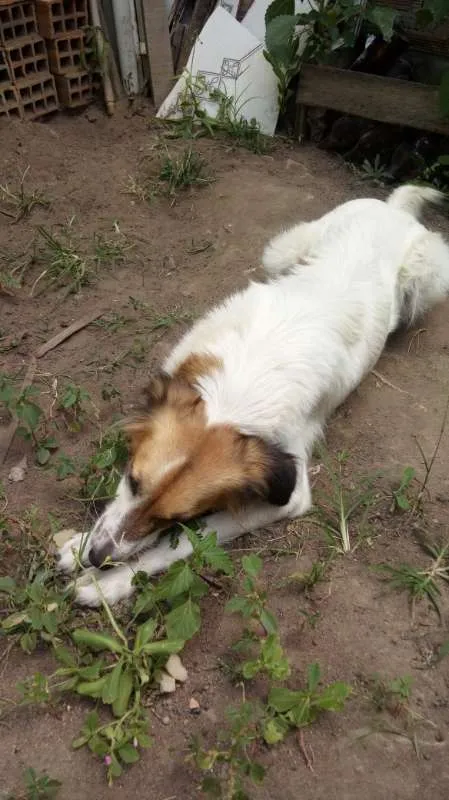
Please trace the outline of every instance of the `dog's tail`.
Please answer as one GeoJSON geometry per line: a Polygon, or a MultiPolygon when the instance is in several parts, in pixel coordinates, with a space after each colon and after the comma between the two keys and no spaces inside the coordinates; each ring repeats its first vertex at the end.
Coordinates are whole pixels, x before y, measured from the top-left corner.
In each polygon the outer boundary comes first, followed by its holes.
{"type": "Polygon", "coordinates": [[[410,214],[415,218],[419,218],[423,208],[426,203],[441,204],[446,196],[442,192],[430,187],[410,184],[406,184],[395,189],[386,201],[388,205],[394,208],[402,210],[410,214]]]}

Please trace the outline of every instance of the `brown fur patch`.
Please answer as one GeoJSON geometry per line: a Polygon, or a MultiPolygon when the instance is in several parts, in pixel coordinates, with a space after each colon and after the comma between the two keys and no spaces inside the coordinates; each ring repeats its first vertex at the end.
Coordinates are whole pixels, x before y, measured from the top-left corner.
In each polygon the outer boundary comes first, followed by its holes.
{"type": "Polygon", "coordinates": [[[198,378],[209,374],[214,371],[223,367],[223,362],[219,357],[206,353],[194,353],[187,357],[176,369],[174,373],[174,377],[179,378],[192,386],[198,378]]]}

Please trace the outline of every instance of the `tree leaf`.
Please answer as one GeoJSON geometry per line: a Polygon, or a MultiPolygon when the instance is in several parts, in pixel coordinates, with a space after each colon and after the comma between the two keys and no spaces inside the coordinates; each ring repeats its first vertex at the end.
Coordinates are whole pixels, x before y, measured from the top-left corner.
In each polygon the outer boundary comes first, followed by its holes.
{"type": "Polygon", "coordinates": [[[295,0],[273,0],[273,2],[269,5],[265,14],[265,26],[268,26],[269,23],[278,16],[285,15],[293,16],[295,13],[295,0]]]}
{"type": "Polygon", "coordinates": [[[298,43],[295,33],[296,25],[296,17],[291,15],[282,15],[276,17],[267,25],[265,41],[266,49],[277,62],[287,69],[290,66],[296,52],[298,43]]]}
{"type": "Polygon", "coordinates": [[[267,609],[263,609],[260,614],[260,621],[264,628],[267,634],[273,634],[277,632],[278,628],[278,624],[275,616],[267,609]]]}
{"type": "Polygon", "coordinates": [[[272,745],[282,741],[288,731],[288,724],[285,724],[281,718],[272,718],[266,722],[263,728],[263,738],[267,744],[272,745]]]}
{"type": "Polygon", "coordinates": [[[191,638],[200,628],[201,620],[200,609],[198,605],[188,598],[183,604],[174,609],[165,617],[165,621],[168,639],[179,639],[185,641],[191,638]]]}
{"type": "Polygon", "coordinates": [[[380,31],[385,41],[389,41],[392,37],[394,32],[394,24],[397,17],[397,10],[387,7],[374,6],[373,8],[368,10],[367,17],[380,31]]]}

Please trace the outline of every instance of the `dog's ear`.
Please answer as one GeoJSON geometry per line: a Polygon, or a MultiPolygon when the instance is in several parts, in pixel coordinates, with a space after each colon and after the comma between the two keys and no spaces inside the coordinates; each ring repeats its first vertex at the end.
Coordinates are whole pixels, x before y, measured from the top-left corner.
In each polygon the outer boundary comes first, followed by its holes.
{"type": "Polygon", "coordinates": [[[297,471],[295,459],[291,454],[284,452],[278,445],[266,444],[267,464],[267,469],[265,478],[266,486],[266,490],[265,497],[268,503],[277,506],[283,506],[288,503],[295,487],[297,478],[297,471]]]}
{"type": "Polygon", "coordinates": [[[242,436],[243,443],[242,461],[247,478],[246,485],[246,494],[259,496],[274,506],[283,506],[288,503],[295,487],[297,479],[296,459],[292,455],[284,451],[276,444],[268,443],[258,436],[242,436]]]}
{"type": "Polygon", "coordinates": [[[153,376],[143,390],[143,394],[145,401],[146,410],[150,411],[155,407],[161,405],[166,400],[170,384],[172,378],[166,373],[161,371],[153,376]]]}

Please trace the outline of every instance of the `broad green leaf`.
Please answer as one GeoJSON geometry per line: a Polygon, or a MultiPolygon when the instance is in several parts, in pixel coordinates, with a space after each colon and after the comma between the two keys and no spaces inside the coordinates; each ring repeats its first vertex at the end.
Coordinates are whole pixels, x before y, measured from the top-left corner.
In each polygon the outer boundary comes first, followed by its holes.
{"type": "Polygon", "coordinates": [[[308,666],[307,673],[307,687],[309,692],[314,693],[320,681],[321,673],[320,667],[318,663],[313,663],[308,666]]]}
{"type": "Polygon", "coordinates": [[[176,639],[164,639],[160,641],[150,642],[142,647],[143,652],[150,655],[161,654],[167,654],[178,653],[183,649],[185,642],[184,640],[176,639]]]}
{"type": "Polygon", "coordinates": [[[156,629],[157,625],[157,621],[154,619],[148,619],[145,623],[141,624],[137,629],[134,645],[134,651],[139,652],[143,645],[147,644],[152,637],[156,629]]]}
{"type": "Polygon", "coordinates": [[[443,117],[449,117],[449,70],[446,70],[443,74],[441,78],[439,90],[439,105],[440,111],[443,117]]]}
{"type": "Polygon", "coordinates": [[[39,406],[29,401],[20,400],[17,406],[17,413],[21,421],[27,425],[30,430],[34,431],[38,426],[43,412],[39,406]]]}
{"type": "Polygon", "coordinates": [[[267,26],[265,40],[266,48],[272,57],[280,64],[287,69],[290,66],[295,54],[297,47],[297,38],[295,35],[296,21],[296,17],[291,15],[281,15],[271,20],[267,26]]]}
{"type": "Polygon", "coordinates": [[[438,159],[438,163],[442,166],[449,166],[449,155],[441,155],[438,159]]]}
{"type": "Polygon", "coordinates": [[[183,528],[192,545],[195,554],[199,556],[204,562],[215,570],[220,571],[228,575],[233,575],[233,566],[231,558],[227,552],[217,545],[217,536],[216,532],[212,532],[203,537],[199,536],[199,534],[185,527],[183,528]]]}
{"type": "Polygon", "coordinates": [[[123,669],[123,665],[122,661],[118,661],[118,662],[108,676],[102,690],[102,701],[107,704],[113,704],[119,695],[121,677],[123,669]]]}
{"type": "Polygon", "coordinates": [[[35,650],[37,645],[37,636],[35,632],[25,632],[20,639],[20,645],[24,652],[29,654],[35,650]]]}
{"type": "Polygon", "coordinates": [[[342,682],[337,682],[325,688],[315,702],[321,710],[337,711],[342,709],[345,702],[351,692],[351,688],[349,685],[342,682]]]}
{"type": "Polygon", "coordinates": [[[139,754],[136,748],[132,744],[128,743],[119,748],[118,753],[123,762],[127,764],[132,764],[139,760],[139,754]]]}
{"type": "Polygon", "coordinates": [[[392,37],[394,32],[394,24],[397,17],[397,11],[391,8],[382,6],[375,6],[367,12],[367,16],[370,21],[379,28],[385,41],[389,41],[392,37]]]}
{"type": "Polygon", "coordinates": [[[122,716],[126,713],[133,689],[133,674],[129,668],[125,668],[122,673],[117,697],[113,703],[112,708],[114,716],[118,718],[122,716]]]}
{"type": "Polygon", "coordinates": [[[286,712],[293,708],[300,701],[303,696],[303,692],[293,691],[284,687],[274,687],[269,691],[268,701],[268,705],[276,711],[280,713],[286,712]]]}
{"type": "Polygon", "coordinates": [[[244,616],[249,616],[250,612],[251,614],[252,604],[245,597],[234,596],[227,602],[225,608],[226,612],[231,613],[240,613],[244,616]]]}
{"type": "Polygon", "coordinates": [[[275,616],[267,609],[263,609],[260,614],[260,621],[268,635],[269,634],[277,633],[276,632],[278,628],[278,624],[275,616]]]}
{"type": "Polygon", "coordinates": [[[295,0],[273,0],[273,2],[269,5],[265,14],[265,27],[275,18],[279,16],[286,15],[293,16],[295,13],[295,0]]]}
{"type": "Polygon", "coordinates": [[[200,607],[189,598],[182,604],[167,614],[165,621],[168,639],[179,639],[185,641],[191,638],[200,628],[201,620],[200,607]]]}
{"type": "Polygon", "coordinates": [[[168,571],[160,580],[157,585],[157,597],[162,598],[171,599],[181,594],[189,589],[193,582],[194,574],[188,563],[183,561],[178,561],[171,565],[168,571]]]}
{"type": "Polygon", "coordinates": [[[76,645],[84,645],[90,649],[98,651],[105,650],[110,650],[111,652],[122,653],[124,648],[123,644],[113,637],[109,635],[85,629],[77,629],[72,633],[72,637],[76,645]]]}
{"type": "Polygon", "coordinates": [[[261,558],[255,554],[252,554],[248,556],[243,556],[241,561],[244,572],[252,579],[256,579],[262,569],[263,563],[261,558]]]}

